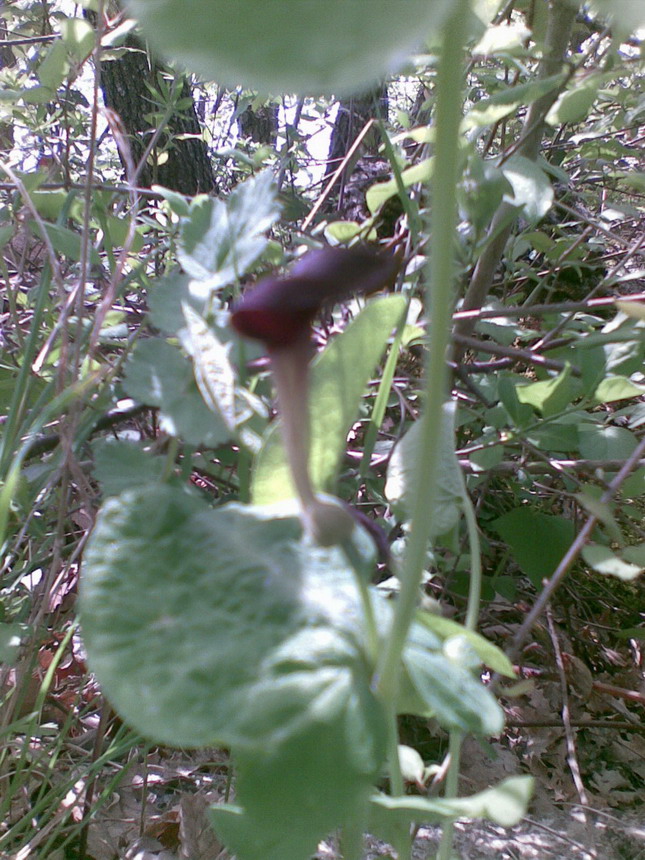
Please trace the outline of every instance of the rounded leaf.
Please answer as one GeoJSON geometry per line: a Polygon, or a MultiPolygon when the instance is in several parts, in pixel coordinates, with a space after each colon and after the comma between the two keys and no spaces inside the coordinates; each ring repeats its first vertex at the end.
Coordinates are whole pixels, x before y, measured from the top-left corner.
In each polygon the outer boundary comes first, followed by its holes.
{"type": "Polygon", "coordinates": [[[190,71],[227,86],[241,86],[264,92],[327,93],[360,92],[400,67],[434,27],[439,26],[446,0],[283,0],[279,2],[258,2],[254,0],[129,0],[128,6],[155,47],[167,56],[184,64],[190,71]]]}
{"type": "Polygon", "coordinates": [[[116,710],[146,737],[174,746],[224,745],[248,752],[271,748],[320,721],[329,724],[342,719],[353,697],[354,682],[368,690],[368,677],[360,643],[360,611],[351,574],[340,550],[322,550],[302,543],[300,520],[289,512],[230,505],[213,510],[187,492],[162,484],[149,484],[105,503],[87,547],[79,597],[82,629],[90,666],[116,710]]]}

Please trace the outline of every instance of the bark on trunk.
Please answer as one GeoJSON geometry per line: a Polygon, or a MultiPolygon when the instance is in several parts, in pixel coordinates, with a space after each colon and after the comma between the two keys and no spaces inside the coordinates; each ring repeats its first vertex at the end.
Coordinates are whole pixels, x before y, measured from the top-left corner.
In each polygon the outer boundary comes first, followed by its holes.
{"type": "MultiPolygon", "coordinates": [[[[7,39],[7,28],[6,21],[0,19],[0,69],[15,66],[15,58],[10,46],[2,43],[7,39]]],[[[12,123],[4,121],[0,123],[0,151],[8,151],[12,149],[14,144],[14,132],[12,123]]]]}
{"type": "Polygon", "coordinates": [[[278,104],[273,101],[254,109],[249,105],[239,116],[237,121],[240,135],[260,144],[275,144],[278,126],[278,104]]]}
{"type": "MultiPolygon", "coordinates": [[[[187,195],[213,192],[216,185],[206,145],[201,136],[201,127],[197,116],[190,86],[185,78],[180,77],[177,83],[180,108],[170,116],[156,146],[139,174],[137,182],[142,188],[158,184],[187,195]],[[195,135],[195,137],[180,137],[184,135],[195,135]]],[[[157,74],[168,70],[151,57],[140,40],[132,36],[125,42],[129,50],[117,59],[102,62],[100,82],[106,106],[117,114],[127,135],[134,163],[138,165],[156,129],[145,117],[154,110],[154,98],[147,85],[158,88],[157,74]]]]}
{"type": "MultiPolygon", "coordinates": [[[[382,85],[377,88],[361,96],[355,96],[339,102],[339,107],[330,140],[330,145],[326,170],[326,177],[336,170],[363,128],[368,121],[373,118],[385,117],[387,113],[388,99],[386,86],[382,85]]],[[[368,134],[362,144],[362,154],[376,154],[380,138],[377,133],[373,134],[368,134]]]]}

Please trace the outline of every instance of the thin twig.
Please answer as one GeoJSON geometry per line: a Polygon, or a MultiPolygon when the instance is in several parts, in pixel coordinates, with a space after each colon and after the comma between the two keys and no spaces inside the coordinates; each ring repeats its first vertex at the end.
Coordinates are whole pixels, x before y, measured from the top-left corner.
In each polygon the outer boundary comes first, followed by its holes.
{"type": "MultiPolygon", "coordinates": [[[[453,340],[466,348],[510,358],[516,361],[521,361],[560,372],[565,370],[566,364],[560,361],[549,359],[531,350],[505,346],[491,341],[487,342],[465,335],[453,334],[453,340]]],[[[576,367],[571,367],[572,376],[581,376],[581,370],[576,367]]]]}
{"type": "Polygon", "coordinates": [[[510,317],[528,317],[549,314],[555,314],[572,311],[583,311],[595,308],[609,307],[619,301],[627,301],[640,303],[645,302],[645,293],[631,294],[599,297],[577,302],[550,303],[537,304],[532,306],[489,308],[456,311],[453,315],[453,320],[471,319],[475,320],[510,317]]]}
{"type": "Polygon", "coordinates": [[[567,678],[561,650],[550,607],[547,607],[546,612],[548,629],[554,653],[561,688],[562,704],[561,712],[567,750],[567,761],[580,802],[586,804],[588,803],[588,798],[581,775],[577,754],[575,738],[571,723],[567,678]]]}
{"type": "MultiPolygon", "coordinates": [[[[633,731],[645,733],[645,724],[640,722],[632,723],[625,721],[597,720],[569,720],[570,727],[582,729],[602,729],[620,731],[633,731]]],[[[539,719],[531,720],[507,720],[505,724],[507,728],[557,728],[565,730],[561,720],[539,719]]]]}
{"type": "Polygon", "coordinates": [[[304,221],[301,228],[303,233],[306,231],[329,195],[333,187],[342,174],[350,160],[361,144],[367,133],[374,123],[374,119],[369,119],[359,134],[336,170],[330,179],[316,203],[304,221]]]}

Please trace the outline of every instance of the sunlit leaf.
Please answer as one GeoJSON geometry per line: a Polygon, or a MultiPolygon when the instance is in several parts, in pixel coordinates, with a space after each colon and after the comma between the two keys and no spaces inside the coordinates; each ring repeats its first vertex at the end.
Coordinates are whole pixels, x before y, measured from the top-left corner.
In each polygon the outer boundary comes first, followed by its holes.
{"type": "MultiPolygon", "coordinates": [[[[311,437],[310,470],[315,489],[322,490],[330,489],[345,449],[347,435],[356,416],[360,399],[393,330],[405,309],[405,300],[402,296],[394,295],[370,301],[344,332],[333,340],[314,363],[311,370],[310,403],[311,437]]],[[[295,493],[278,426],[269,431],[255,466],[252,489],[253,500],[259,504],[266,504],[294,497],[295,493]]]]}
{"type": "Polygon", "coordinates": [[[494,671],[511,678],[515,678],[515,671],[511,662],[501,649],[496,646],[476,631],[468,630],[456,622],[443,616],[426,612],[418,612],[417,621],[444,638],[457,635],[465,637],[471,645],[483,663],[494,671]]]}
{"type": "Polygon", "coordinates": [[[530,31],[522,23],[510,24],[505,24],[488,27],[484,35],[477,45],[472,50],[473,55],[482,55],[487,57],[501,53],[505,54],[520,49],[525,50],[524,43],[530,35],[530,31]]]}
{"type": "Polygon", "coordinates": [[[200,315],[193,310],[188,303],[183,303],[183,312],[186,323],[186,334],[183,341],[185,347],[192,357],[196,382],[206,404],[223,422],[230,432],[235,429],[235,376],[229,357],[227,348],[219,341],[213,328],[209,327],[200,315]]]}
{"type": "Polygon", "coordinates": [[[178,259],[185,271],[197,281],[202,282],[201,291],[205,297],[213,290],[235,281],[258,259],[267,246],[267,240],[264,234],[278,217],[277,191],[271,173],[266,171],[239,184],[225,201],[201,194],[192,201],[189,213],[182,221],[178,259]]]}
{"type": "Polygon", "coordinates": [[[507,201],[522,208],[524,217],[531,223],[535,223],[543,218],[551,207],[554,197],[553,189],[545,172],[534,162],[522,156],[515,155],[505,162],[501,169],[513,188],[513,195],[507,195],[507,201]]]}
{"type": "Polygon", "coordinates": [[[594,399],[600,403],[605,403],[642,396],[645,392],[645,387],[637,385],[625,376],[607,376],[597,387],[594,393],[594,399]]]}
{"type": "MultiPolygon", "coordinates": [[[[394,178],[386,182],[376,183],[369,188],[366,194],[366,203],[369,210],[372,215],[376,214],[387,200],[395,196],[398,192],[398,184],[394,178]]],[[[402,171],[401,177],[402,183],[405,188],[418,183],[428,182],[432,174],[433,164],[433,158],[428,158],[402,171]]]]}
{"type": "Polygon", "coordinates": [[[602,80],[598,78],[593,78],[582,82],[574,82],[574,87],[561,94],[546,116],[546,121],[549,125],[556,126],[568,122],[572,123],[579,122],[586,118],[597,97],[602,80]]]}
{"type": "Polygon", "coordinates": [[[415,823],[439,823],[461,818],[487,818],[505,827],[511,827],[518,823],[526,813],[528,804],[533,793],[534,782],[531,777],[520,776],[507,779],[496,786],[473,796],[450,799],[431,799],[423,797],[391,797],[381,794],[373,796],[371,803],[370,830],[388,839],[389,828],[396,823],[409,825],[415,823]]]}
{"type": "MultiPolygon", "coordinates": [[[[444,407],[441,443],[441,450],[438,467],[436,499],[431,528],[431,536],[443,535],[456,525],[460,518],[463,481],[459,464],[455,454],[454,429],[455,408],[451,402],[444,407]]],[[[388,466],[385,495],[397,511],[407,519],[411,516],[412,504],[415,497],[420,473],[419,466],[420,455],[419,446],[423,437],[423,426],[421,420],[416,422],[396,446],[388,466]]]]}
{"type": "Polygon", "coordinates": [[[613,552],[607,547],[595,544],[590,544],[583,548],[582,553],[584,560],[596,571],[602,574],[614,576],[624,581],[631,581],[641,574],[645,565],[643,564],[634,564],[625,560],[613,552]]]}
{"type": "Polygon", "coordinates": [[[39,65],[37,70],[38,78],[43,86],[51,90],[53,94],[63,81],[68,71],[69,65],[67,59],[67,50],[62,40],[58,39],[49,47],[43,60],[39,65]]]}
{"type": "Polygon", "coordinates": [[[340,550],[324,550],[302,543],[300,520],[289,511],[228,506],[212,510],[195,496],[167,485],[150,484],[105,503],[87,548],[79,599],[82,630],[90,664],[111,702],[127,722],[147,737],[174,746],[229,746],[236,760],[236,807],[217,808],[215,826],[238,857],[305,860],[325,834],[346,822],[363,806],[384,758],[384,715],[369,686],[369,667],[364,653],[360,606],[353,576],[340,550]]]}
{"type": "Polygon", "coordinates": [[[533,407],[546,417],[551,417],[565,410],[572,402],[574,390],[571,368],[568,364],[561,373],[548,380],[516,386],[517,397],[520,403],[527,404],[533,407]]]}

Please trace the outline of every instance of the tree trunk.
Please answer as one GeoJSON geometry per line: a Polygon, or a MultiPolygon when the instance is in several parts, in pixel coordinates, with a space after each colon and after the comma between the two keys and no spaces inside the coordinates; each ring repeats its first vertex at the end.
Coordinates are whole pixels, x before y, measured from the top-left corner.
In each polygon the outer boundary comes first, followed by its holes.
{"type": "MultiPolygon", "coordinates": [[[[381,85],[375,89],[360,96],[356,96],[340,101],[337,115],[332,131],[325,176],[331,175],[338,167],[367,122],[373,118],[386,117],[388,104],[387,85],[381,85]]],[[[369,132],[362,143],[362,153],[376,155],[380,138],[377,132],[373,134],[369,132]]]]}
{"type": "MultiPolygon", "coordinates": [[[[0,19],[0,69],[15,66],[15,58],[10,46],[2,43],[7,40],[7,26],[5,20],[0,19]]],[[[2,121],[0,124],[0,151],[9,151],[13,148],[14,142],[14,136],[13,123],[2,121]]]]}
{"type": "MultiPolygon", "coordinates": [[[[143,187],[159,184],[181,193],[191,195],[215,191],[216,185],[206,144],[201,137],[201,129],[193,100],[190,86],[185,78],[174,73],[176,84],[176,100],[181,106],[170,115],[156,145],[138,175],[137,184],[143,187]]],[[[126,133],[134,164],[138,165],[156,129],[155,123],[160,120],[148,117],[152,113],[158,114],[165,109],[156,105],[148,84],[158,91],[160,73],[167,74],[168,70],[151,57],[139,39],[131,35],[126,42],[127,52],[117,59],[102,61],[100,82],[106,106],[117,114],[126,133]]],[[[121,159],[127,171],[127,165],[121,153],[121,159]]]]}
{"type": "Polygon", "coordinates": [[[255,143],[264,144],[274,144],[276,139],[278,124],[278,104],[273,101],[254,109],[249,105],[239,116],[237,120],[239,132],[242,137],[249,138],[255,143]]]}

